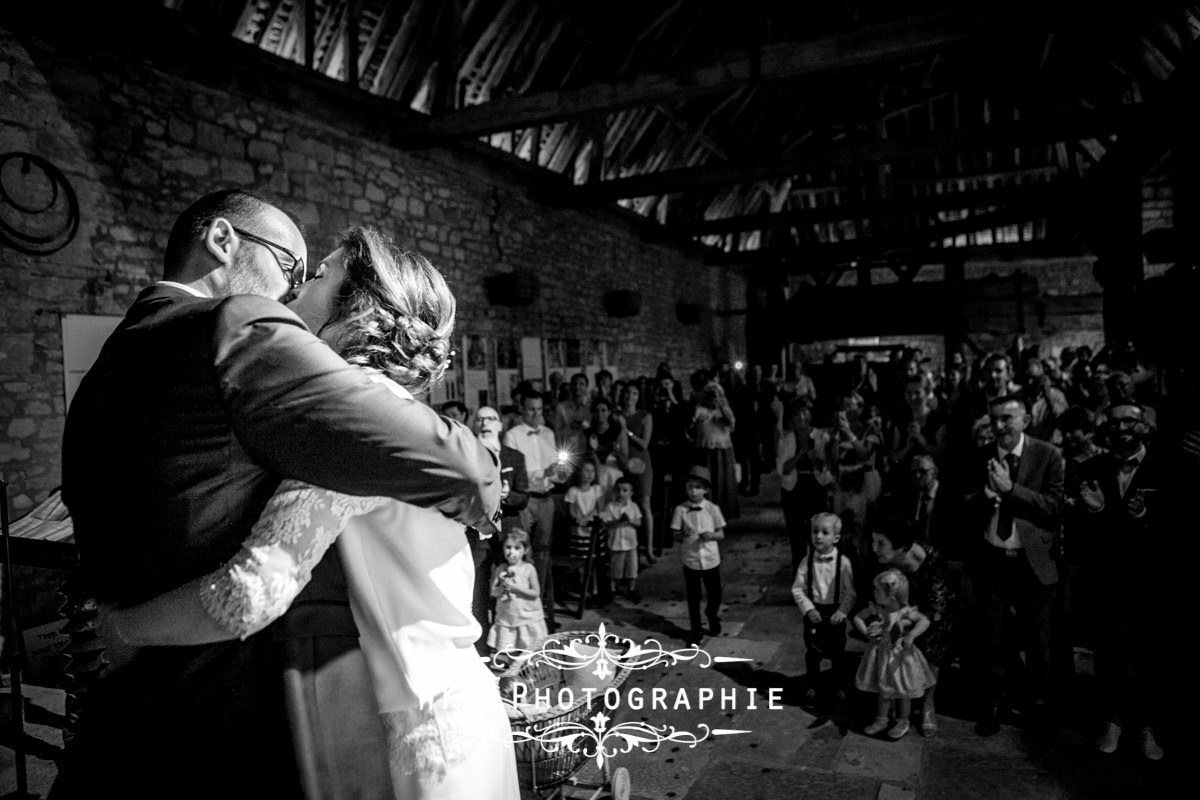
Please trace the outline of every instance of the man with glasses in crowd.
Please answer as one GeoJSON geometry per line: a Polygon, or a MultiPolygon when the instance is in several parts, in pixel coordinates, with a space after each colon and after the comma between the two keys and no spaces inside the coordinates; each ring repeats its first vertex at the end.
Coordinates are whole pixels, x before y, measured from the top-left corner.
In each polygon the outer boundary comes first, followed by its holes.
{"type": "MultiPolygon", "coordinates": [[[[98,602],[120,606],[138,603],[214,569],[236,553],[282,478],[290,477],[350,495],[383,495],[430,508],[486,532],[493,531],[499,488],[496,458],[466,427],[443,419],[421,402],[402,398],[361,369],[348,365],[280,303],[313,275],[301,230],[287,213],[256,195],[231,189],[202,197],[179,217],[168,239],[163,279],[141,293],[85,377],[68,414],[63,449],[63,497],[72,515],[83,580],[98,602]]],[[[52,797],[218,797],[393,798],[385,738],[348,600],[337,547],[330,549],[289,611],[275,625],[243,641],[105,653],[114,664],[86,694],[78,732],[61,769],[52,797]]],[[[105,642],[120,642],[119,631],[109,631],[105,642]]]]}
{"type": "MultiPolygon", "coordinates": [[[[503,533],[516,529],[522,529],[522,511],[527,507],[529,486],[524,457],[520,451],[501,443],[502,421],[497,409],[485,405],[476,412],[472,428],[485,446],[499,454],[501,487],[500,494],[501,527],[503,533]]],[[[486,636],[491,624],[489,613],[492,603],[490,588],[492,566],[502,561],[503,535],[483,539],[476,534],[469,534],[476,571],[472,610],[482,629],[482,634],[476,645],[482,655],[487,655],[486,636]]]]}

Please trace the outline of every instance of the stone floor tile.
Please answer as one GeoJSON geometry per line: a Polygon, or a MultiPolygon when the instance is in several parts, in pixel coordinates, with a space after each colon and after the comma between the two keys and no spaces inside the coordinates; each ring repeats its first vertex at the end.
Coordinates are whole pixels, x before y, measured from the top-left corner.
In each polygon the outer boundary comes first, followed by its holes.
{"type": "Polygon", "coordinates": [[[923,743],[915,728],[905,737],[898,741],[865,736],[857,733],[848,733],[840,750],[836,771],[841,774],[872,778],[882,781],[910,786],[915,786],[919,778],[923,751],[923,743]]]}
{"type": "Polygon", "coordinates": [[[875,800],[878,790],[877,782],[869,779],[825,774],[803,769],[777,767],[772,765],[721,758],[713,761],[694,784],[689,795],[698,798],[735,798],[739,800],[863,800],[875,800]]]}

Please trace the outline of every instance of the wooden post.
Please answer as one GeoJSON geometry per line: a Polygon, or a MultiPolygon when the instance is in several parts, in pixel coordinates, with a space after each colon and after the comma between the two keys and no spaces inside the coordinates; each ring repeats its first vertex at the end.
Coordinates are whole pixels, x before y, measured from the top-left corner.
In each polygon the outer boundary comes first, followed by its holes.
{"type": "Polygon", "coordinates": [[[946,315],[943,321],[944,327],[944,343],[947,363],[951,353],[958,352],[966,341],[967,331],[967,320],[964,309],[965,297],[965,263],[960,259],[949,259],[944,266],[944,275],[946,303],[946,315]]]}
{"type": "Polygon", "coordinates": [[[1113,177],[1111,195],[1098,207],[1104,215],[1104,252],[1100,253],[1097,272],[1103,286],[1104,330],[1107,345],[1135,340],[1137,332],[1136,297],[1144,276],[1143,258],[1141,241],[1142,219],[1141,178],[1137,169],[1126,169],[1113,177]]]}

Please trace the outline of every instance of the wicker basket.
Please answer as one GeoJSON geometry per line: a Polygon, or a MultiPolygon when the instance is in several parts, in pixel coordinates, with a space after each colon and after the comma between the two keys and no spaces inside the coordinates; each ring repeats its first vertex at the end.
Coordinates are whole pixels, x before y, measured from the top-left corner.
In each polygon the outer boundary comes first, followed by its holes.
{"type": "MultiPolygon", "coordinates": [[[[616,718],[620,713],[603,706],[605,690],[621,687],[630,670],[618,664],[606,678],[599,678],[591,668],[577,669],[561,668],[536,656],[527,661],[515,664],[499,676],[522,681],[532,692],[548,690],[552,699],[556,699],[561,688],[570,688],[574,693],[574,701],[565,709],[557,704],[534,711],[508,707],[511,729],[535,736],[558,724],[568,722],[582,722],[601,708],[609,717],[616,718]],[[590,705],[585,690],[590,688],[595,690],[590,705]]],[[[591,757],[581,750],[574,752],[564,747],[553,750],[537,741],[518,741],[514,743],[520,787],[538,794],[566,782],[591,757]]],[[[597,644],[584,643],[588,636],[596,637],[593,632],[569,631],[553,634],[539,641],[532,649],[536,651],[554,650],[576,640],[575,650],[589,654],[599,649],[597,644]]],[[[625,647],[615,648],[608,644],[609,652],[622,653],[625,647]]]]}

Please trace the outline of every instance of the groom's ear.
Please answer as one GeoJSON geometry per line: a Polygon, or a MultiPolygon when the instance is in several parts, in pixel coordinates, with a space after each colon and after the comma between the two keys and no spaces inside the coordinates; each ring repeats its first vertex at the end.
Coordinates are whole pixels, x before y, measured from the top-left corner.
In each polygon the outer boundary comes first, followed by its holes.
{"type": "Polygon", "coordinates": [[[209,224],[204,233],[203,243],[204,249],[224,266],[230,266],[233,261],[233,254],[239,240],[230,221],[222,217],[218,217],[209,224]]]}

